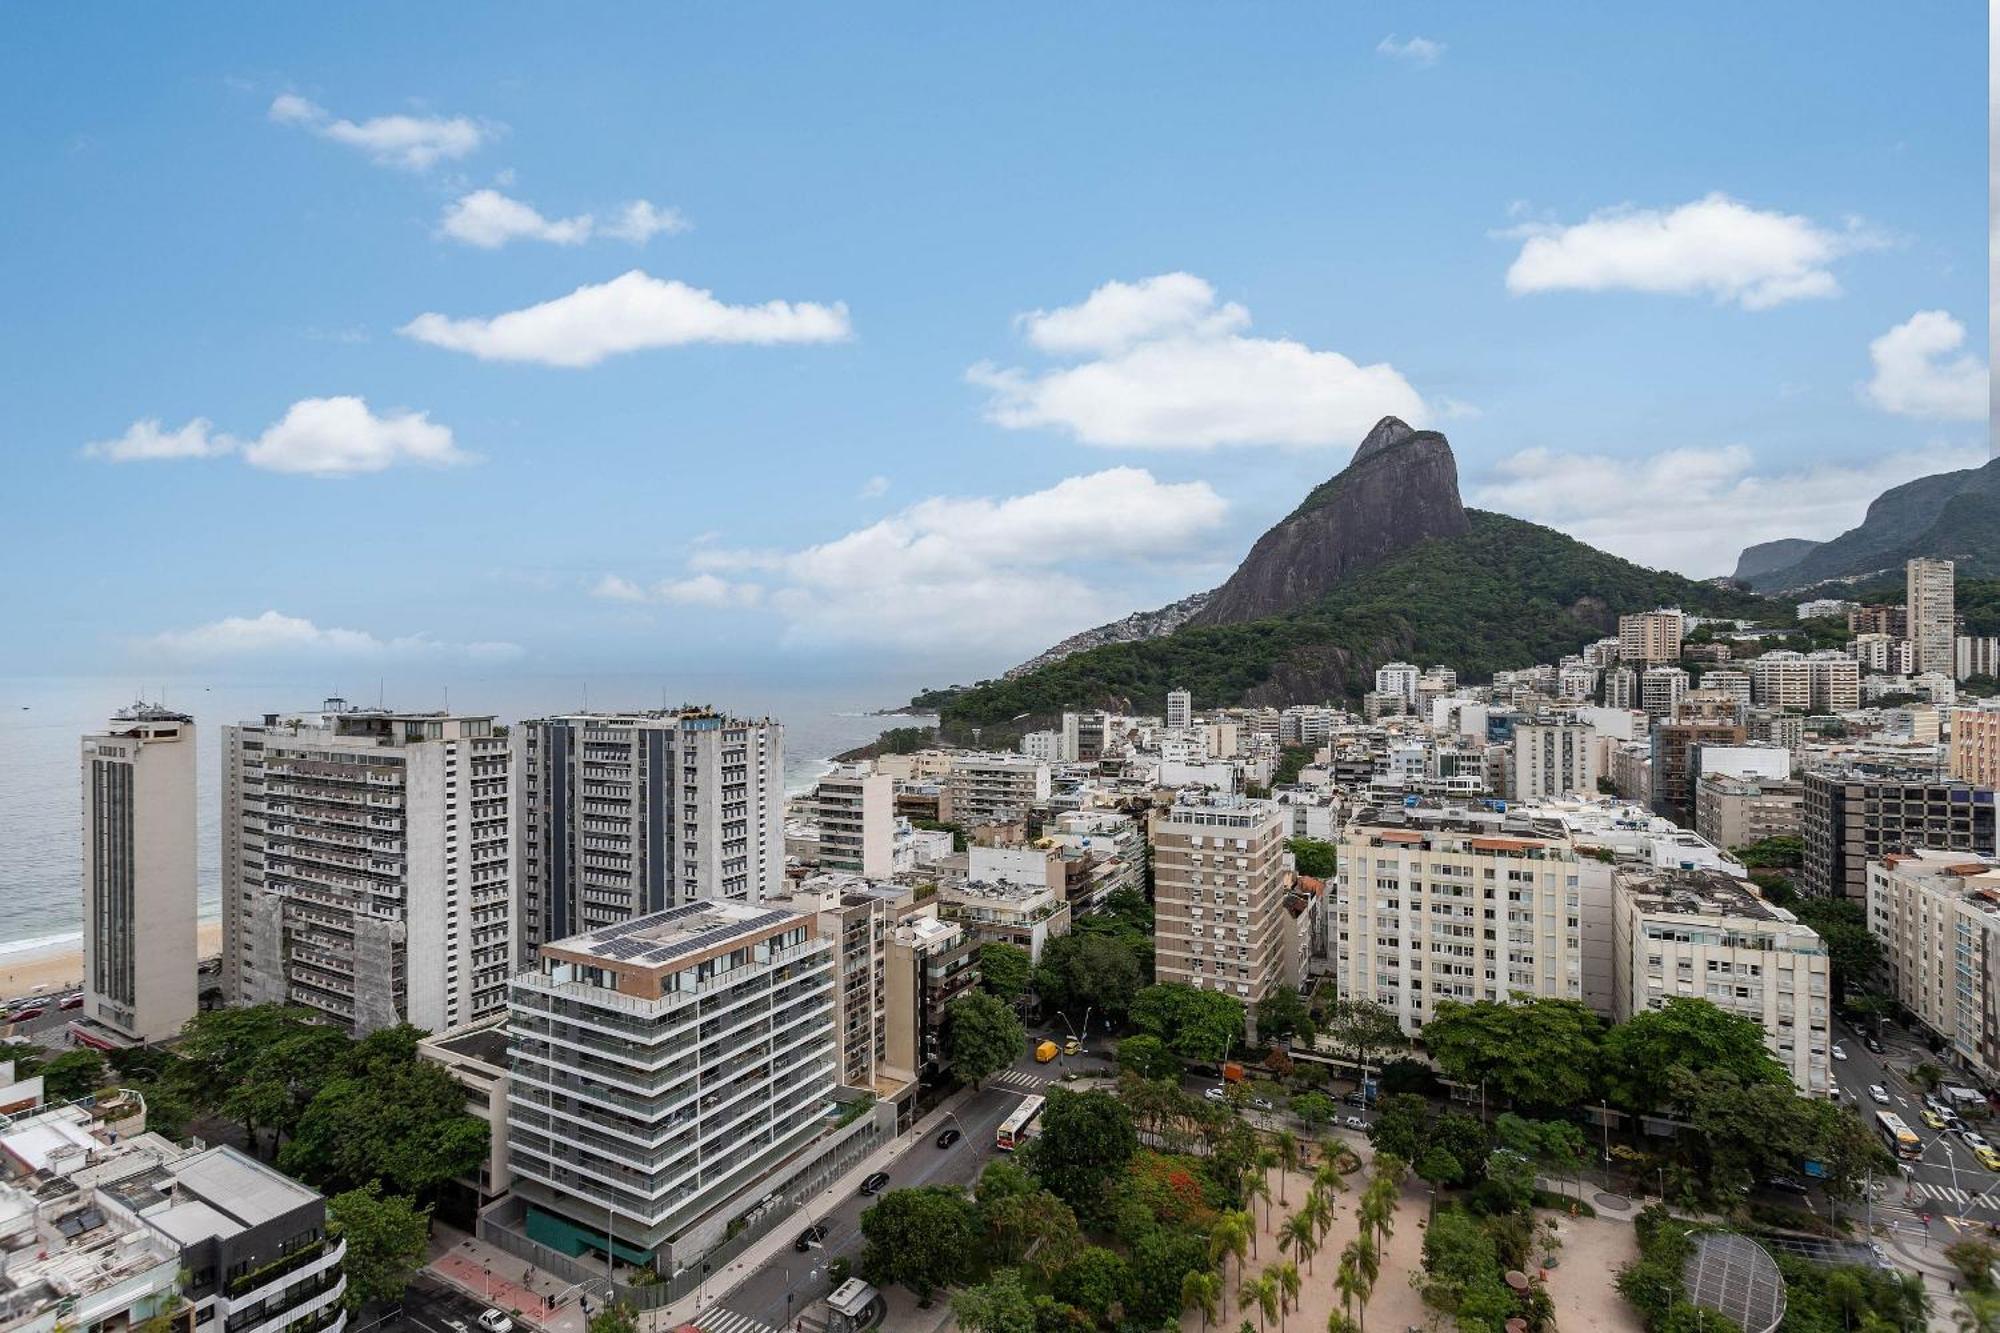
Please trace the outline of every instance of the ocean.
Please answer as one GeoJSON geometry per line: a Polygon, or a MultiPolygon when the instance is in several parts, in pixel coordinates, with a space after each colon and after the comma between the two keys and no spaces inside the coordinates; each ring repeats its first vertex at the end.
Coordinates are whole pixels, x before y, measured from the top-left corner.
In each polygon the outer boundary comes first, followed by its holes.
{"type": "MultiPolygon", "coordinates": [[[[220,739],[223,726],[269,713],[317,708],[329,690],[291,680],[212,682],[178,678],[138,687],[130,679],[0,678],[0,955],[80,940],[81,798],[78,745],[81,734],[104,727],[114,711],[144,697],[194,716],[197,726],[198,887],[201,916],[210,920],[219,910],[220,739]]],[[[589,706],[614,710],[700,702],[741,715],[776,717],[786,725],[786,784],[792,792],[808,787],[827,768],[829,757],[868,742],[888,727],[927,724],[935,719],[873,715],[910,693],[887,685],[801,689],[694,679],[664,694],[658,678],[594,676],[587,686],[578,678],[508,677],[453,681],[450,703],[462,712],[494,712],[503,723],[589,706]]],[[[383,700],[393,708],[430,709],[446,706],[444,686],[394,688],[383,700]]],[[[348,694],[351,701],[374,702],[375,684],[363,695],[348,694]]]]}

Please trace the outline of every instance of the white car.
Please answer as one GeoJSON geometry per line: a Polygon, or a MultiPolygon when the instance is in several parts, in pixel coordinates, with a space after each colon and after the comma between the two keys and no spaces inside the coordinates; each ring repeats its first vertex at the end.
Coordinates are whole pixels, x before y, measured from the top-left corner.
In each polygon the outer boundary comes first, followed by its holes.
{"type": "Polygon", "coordinates": [[[1966,1145],[1976,1151],[1982,1148],[1990,1148],[1990,1144],[1979,1134],[1968,1129],[1961,1130],[1961,1138],[1966,1145]]]}
{"type": "Polygon", "coordinates": [[[1227,1091],[1221,1086],[1213,1086],[1204,1090],[1203,1097],[1211,1102],[1223,1102],[1227,1100],[1227,1091]]]}
{"type": "Polygon", "coordinates": [[[1868,1094],[1873,1102],[1883,1105],[1889,1104],[1891,1100],[1889,1095],[1882,1085],[1869,1085],[1868,1094]]]}
{"type": "Polygon", "coordinates": [[[514,1327],[513,1320],[497,1309],[488,1309],[477,1317],[476,1323],[488,1333],[511,1333],[514,1327]]]}
{"type": "Polygon", "coordinates": [[[1365,1131],[1367,1127],[1366,1123],[1360,1116],[1348,1115],[1343,1122],[1346,1128],[1353,1130],[1365,1131]]]}
{"type": "Polygon", "coordinates": [[[1847,1053],[1841,1045],[1836,1044],[1831,1047],[1830,1053],[1833,1059],[1837,1061],[1844,1061],[1848,1059],[1847,1053]]]}
{"type": "Polygon", "coordinates": [[[1260,1096],[1251,1098],[1251,1104],[1255,1110],[1268,1112],[1274,1110],[1274,1104],[1269,1100],[1260,1096]]]}

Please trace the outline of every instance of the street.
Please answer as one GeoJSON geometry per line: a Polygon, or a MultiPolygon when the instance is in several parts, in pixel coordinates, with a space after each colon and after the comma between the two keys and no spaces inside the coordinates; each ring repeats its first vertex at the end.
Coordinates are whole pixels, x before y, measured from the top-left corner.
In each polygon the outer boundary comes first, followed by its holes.
{"type": "MultiPolygon", "coordinates": [[[[788,1249],[747,1278],[696,1322],[718,1333],[754,1332],[756,1323],[780,1329],[830,1288],[824,1275],[828,1262],[843,1255],[858,1264],[863,1246],[859,1216],[873,1201],[849,1189],[839,1193],[830,1189],[813,1201],[792,1231],[795,1236],[810,1222],[828,1227],[823,1245],[804,1254],[788,1249]]],[[[1043,1066],[1026,1053],[1013,1066],[986,1079],[981,1089],[962,1102],[946,1124],[960,1129],[962,1138],[946,1150],[936,1147],[936,1127],[908,1144],[887,1169],[891,1189],[936,1185],[969,1186],[996,1156],[995,1139],[998,1126],[1026,1095],[1039,1093],[1066,1072],[1103,1075],[1115,1074],[1115,1064],[1086,1052],[1076,1057],[1061,1057],[1043,1066]]]]}
{"type": "Polygon", "coordinates": [[[1879,1189],[1873,1210],[1876,1220],[1920,1226],[1916,1215],[1927,1214],[1948,1234],[1952,1219],[2000,1223],[2000,1176],[1980,1165],[1970,1150],[1954,1133],[1932,1129],[1922,1121],[1923,1097],[1902,1073],[1921,1061],[1937,1062],[1927,1049],[1898,1028],[1886,1026],[1883,1056],[1868,1051],[1859,1032],[1842,1022],[1835,1027],[1834,1038],[1849,1058],[1830,1062],[1844,1098],[1873,1129],[1876,1111],[1887,1110],[1902,1118],[1924,1143],[1923,1158],[1908,1164],[1903,1180],[1879,1189]],[[1888,1107],[1874,1103],[1867,1092],[1870,1084],[1880,1084],[1891,1097],[1888,1107]]]}
{"type": "Polygon", "coordinates": [[[488,1307],[426,1274],[419,1274],[405,1290],[400,1313],[384,1319],[374,1329],[363,1325],[353,1329],[351,1333],[483,1333],[475,1321],[488,1307]]]}

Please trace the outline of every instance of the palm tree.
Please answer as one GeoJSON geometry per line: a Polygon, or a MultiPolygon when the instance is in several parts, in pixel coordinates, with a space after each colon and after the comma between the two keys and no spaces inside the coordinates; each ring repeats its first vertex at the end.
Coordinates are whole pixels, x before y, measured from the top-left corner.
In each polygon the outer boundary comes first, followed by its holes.
{"type": "Polygon", "coordinates": [[[1409,1166],[1403,1159],[1392,1153],[1385,1153],[1377,1156],[1373,1174],[1376,1179],[1386,1179],[1392,1181],[1395,1188],[1400,1188],[1408,1174],[1409,1166]]]}
{"type": "Polygon", "coordinates": [[[1364,1232],[1343,1250],[1334,1286],[1343,1297],[1343,1311],[1351,1310],[1357,1301],[1360,1306],[1359,1329],[1365,1333],[1365,1308],[1379,1273],[1379,1254],[1364,1232]]]}
{"type": "Polygon", "coordinates": [[[1297,1304],[1302,1288],[1302,1282],[1297,1264],[1289,1259],[1266,1268],[1266,1274],[1275,1278],[1282,1296],[1280,1322],[1281,1333],[1283,1326],[1283,1306],[1297,1304]]]}
{"type": "Polygon", "coordinates": [[[1278,1153],[1274,1149],[1262,1148],[1257,1151],[1256,1163],[1260,1173],[1264,1176],[1267,1187],[1269,1183],[1269,1176],[1272,1169],[1278,1165],[1279,1159],[1278,1153]]]}
{"type": "Polygon", "coordinates": [[[1327,1333],[1359,1333],[1358,1327],[1352,1319],[1341,1311],[1336,1310],[1329,1313],[1327,1328],[1327,1333]]]}
{"type": "Polygon", "coordinates": [[[1244,1214],[1232,1210],[1222,1214],[1212,1226],[1209,1239],[1209,1253],[1211,1261],[1221,1263],[1223,1272],[1218,1280],[1222,1288],[1223,1310],[1227,1311],[1228,1289],[1226,1283],[1228,1257],[1235,1256],[1240,1277],[1249,1245],[1249,1234],[1243,1223],[1244,1214]]]}
{"type": "Polygon", "coordinates": [[[1364,1209],[1370,1202],[1374,1205],[1367,1222],[1373,1227],[1377,1247],[1384,1246],[1393,1233],[1393,1221],[1400,1195],[1399,1189],[1387,1178],[1379,1178],[1370,1187],[1363,1201],[1364,1209]]]}
{"type": "Polygon", "coordinates": [[[1310,1197],[1302,1209],[1282,1224],[1278,1239],[1281,1250],[1288,1250],[1307,1262],[1309,1272],[1311,1260],[1318,1247],[1318,1235],[1315,1215],[1320,1202],[1317,1195],[1310,1197]]]}
{"type": "Polygon", "coordinates": [[[1313,1217],[1317,1241],[1323,1244],[1336,1219],[1335,1206],[1331,1195],[1316,1190],[1313,1196],[1314,1203],[1313,1217]]]}
{"type": "Polygon", "coordinates": [[[1342,1253],[1334,1282],[1335,1289],[1342,1296],[1342,1312],[1351,1314],[1355,1298],[1360,1294],[1365,1283],[1365,1279],[1357,1263],[1354,1245],[1350,1244],[1342,1253]]]}
{"type": "Polygon", "coordinates": [[[1184,1277],[1181,1289],[1181,1309],[1195,1308],[1200,1310],[1202,1333],[1206,1333],[1206,1327],[1209,1320],[1218,1314],[1218,1299],[1225,1295],[1226,1291],[1221,1277],[1212,1270],[1196,1269],[1188,1272],[1184,1277]]]}
{"type": "Polygon", "coordinates": [[[1276,1153],[1280,1169],[1280,1203],[1288,1206],[1286,1195],[1285,1175],[1297,1169],[1300,1163],[1300,1151],[1298,1137],[1288,1129],[1281,1129],[1275,1136],[1276,1153]]]}
{"type": "Polygon", "coordinates": [[[1324,1160],[1316,1170],[1312,1182],[1313,1188],[1330,1194],[1342,1192],[1345,1188],[1345,1181],[1338,1168],[1337,1163],[1332,1160],[1324,1160]]]}
{"type": "MultiPolygon", "coordinates": [[[[1271,1199],[1271,1191],[1267,1180],[1262,1175],[1255,1175],[1248,1178],[1243,1188],[1246,1203],[1252,1203],[1261,1197],[1265,1205],[1266,1219],[1267,1226],[1269,1221],[1269,1210],[1271,1199]]],[[[1253,1234],[1252,1241],[1252,1252],[1255,1253],[1255,1239],[1253,1234]]]]}
{"type": "Polygon", "coordinates": [[[1381,1268],[1381,1249],[1370,1239],[1364,1235],[1358,1237],[1353,1244],[1356,1254],[1356,1263],[1362,1274],[1370,1286],[1379,1279],[1381,1268]]]}
{"type": "Polygon", "coordinates": [[[1238,1286],[1237,1296],[1240,1307],[1247,1310],[1254,1306],[1258,1313],[1258,1326],[1261,1333],[1266,1319],[1276,1317],[1278,1312],[1279,1288],[1272,1278],[1268,1274],[1243,1280],[1238,1286]]]}

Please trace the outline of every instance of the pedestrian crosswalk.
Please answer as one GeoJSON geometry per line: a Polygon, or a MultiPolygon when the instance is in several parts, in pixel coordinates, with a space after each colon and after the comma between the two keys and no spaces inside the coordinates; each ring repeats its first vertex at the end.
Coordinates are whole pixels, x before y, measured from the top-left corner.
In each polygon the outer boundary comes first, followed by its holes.
{"type": "Polygon", "coordinates": [[[1027,1071],[1010,1068],[990,1076],[989,1082],[1039,1093],[1045,1088],[1047,1080],[1027,1071]]]}
{"type": "Polygon", "coordinates": [[[1984,1194],[1963,1188],[1912,1180],[1909,1184],[1909,1190],[1919,1198],[1954,1204],[1966,1204],[1976,1201],[1993,1202],[1984,1194]]]}
{"type": "Polygon", "coordinates": [[[778,1333],[771,1326],[742,1313],[716,1305],[696,1316],[692,1323],[706,1333],[778,1333]]]}

